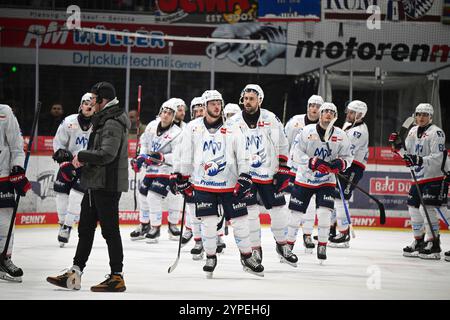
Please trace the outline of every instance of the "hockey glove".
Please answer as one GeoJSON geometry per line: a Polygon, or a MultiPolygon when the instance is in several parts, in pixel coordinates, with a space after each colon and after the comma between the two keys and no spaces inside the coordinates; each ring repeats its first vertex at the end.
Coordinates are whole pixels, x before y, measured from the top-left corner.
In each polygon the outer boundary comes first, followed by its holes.
{"type": "Polygon", "coordinates": [[[59,164],[63,163],[64,162],[69,162],[73,160],[73,156],[70,151],[63,149],[59,149],[53,154],[52,159],[55,161],[59,164]]]}
{"type": "Polygon", "coordinates": [[[273,183],[275,187],[276,192],[281,192],[286,190],[289,184],[291,177],[290,172],[290,168],[284,165],[280,165],[277,172],[274,176],[274,180],[273,183]]]}
{"type": "Polygon", "coordinates": [[[140,170],[144,162],[146,161],[147,155],[144,155],[142,154],[137,157],[133,159],[131,159],[130,164],[131,165],[134,172],[138,173],[140,170]]]}
{"type": "Polygon", "coordinates": [[[61,178],[62,181],[67,182],[72,182],[74,179],[76,175],[76,170],[72,163],[70,162],[64,162],[60,165],[59,174],[58,176],[61,178]]]}
{"type": "Polygon", "coordinates": [[[25,175],[25,171],[22,167],[18,166],[14,166],[12,169],[11,174],[10,172],[9,180],[12,184],[17,194],[21,196],[25,196],[26,192],[31,188],[31,184],[25,175]]]}
{"type": "Polygon", "coordinates": [[[189,197],[192,197],[193,193],[193,187],[191,182],[189,182],[189,177],[184,177],[179,174],[179,176],[177,178],[176,187],[178,191],[189,197]]]}
{"type": "Polygon", "coordinates": [[[252,180],[250,175],[245,173],[241,173],[239,176],[234,188],[233,193],[234,196],[239,198],[240,199],[246,196],[247,193],[250,192],[252,185],[252,180]]]}
{"type": "Polygon", "coordinates": [[[313,171],[318,171],[323,174],[325,174],[330,173],[332,169],[331,168],[329,163],[317,157],[315,157],[309,159],[308,167],[313,171]]]}
{"type": "Polygon", "coordinates": [[[332,160],[330,163],[331,172],[335,174],[339,173],[339,172],[344,170],[345,168],[345,161],[339,158],[332,160]]]}
{"type": "Polygon", "coordinates": [[[406,164],[407,167],[418,166],[422,166],[423,162],[423,158],[420,156],[415,155],[411,154],[405,154],[403,158],[405,160],[406,164]]]}
{"type": "Polygon", "coordinates": [[[169,176],[169,189],[175,196],[178,192],[177,185],[177,181],[181,180],[181,174],[179,173],[174,173],[169,176]]]}
{"type": "Polygon", "coordinates": [[[395,133],[391,133],[388,140],[391,145],[391,148],[392,152],[397,152],[401,149],[403,144],[402,143],[401,139],[398,134],[398,133],[393,132],[395,133]]]}
{"type": "Polygon", "coordinates": [[[162,153],[158,152],[149,152],[151,153],[147,155],[146,164],[149,165],[155,165],[160,166],[163,164],[164,160],[164,156],[162,153]]]}

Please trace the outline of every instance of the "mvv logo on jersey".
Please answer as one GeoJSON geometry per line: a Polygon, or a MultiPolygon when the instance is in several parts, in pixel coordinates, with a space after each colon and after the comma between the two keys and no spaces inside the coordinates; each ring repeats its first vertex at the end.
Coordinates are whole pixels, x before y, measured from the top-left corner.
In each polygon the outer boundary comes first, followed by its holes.
{"type": "Polygon", "coordinates": [[[314,153],[314,156],[316,156],[322,159],[324,159],[329,156],[331,156],[332,152],[331,150],[328,150],[328,148],[323,148],[317,148],[314,153]]]}
{"type": "Polygon", "coordinates": [[[77,137],[75,143],[77,145],[82,145],[84,149],[85,147],[86,149],[86,147],[88,143],[88,138],[87,138],[83,136],[79,137],[77,137]]]}
{"type": "Polygon", "coordinates": [[[55,196],[53,194],[54,171],[45,171],[40,173],[37,177],[37,181],[31,181],[32,187],[33,192],[39,197],[43,200],[47,197],[51,196],[55,196]]]}
{"type": "Polygon", "coordinates": [[[255,145],[257,150],[258,149],[259,149],[260,144],[262,144],[262,135],[254,136],[256,135],[246,136],[246,149],[248,150],[250,146],[255,145]]]}
{"type": "Polygon", "coordinates": [[[211,140],[209,141],[205,141],[203,147],[203,151],[212,151],[212,152],[214,156],[218,150],[219,152],[221,149],[222,144],[221,142],[217,142],[215,141],[211,140]]]}

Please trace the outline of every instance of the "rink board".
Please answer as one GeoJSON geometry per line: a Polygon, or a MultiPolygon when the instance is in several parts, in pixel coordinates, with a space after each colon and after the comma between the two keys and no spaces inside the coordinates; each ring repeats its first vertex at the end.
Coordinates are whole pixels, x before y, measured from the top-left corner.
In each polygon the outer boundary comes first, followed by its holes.
{"type": "MultiPolygon", "coordinates": [[[[408,169],[395,163],[389,164],[368,164],[363,179],[359,182],[359,186],[378,198],[385,205],[387,220],[385,225],[380,225],[379,214],[376,204],[365,195],[357,191],[353,192],[353,197],[349,200],[349,205],[352,210],[352,222],[354,226],[377,227],[410,228],[410,222],[407,210],[407,197],[411,182],[408,169]]],[[[16,225],[35,225],[56,224],[57,220],[55,200],[55,193],[53,189],[53,183],[56,177],[58,166],[49,155],[34,155],[30,159],[27,175],[32,185],[32,189],[25,197],[21,197],[16,221],[16,225]]],[[[138,213],[134,211],[134,181],[135,173],[129,168],[129,192],[123,193],[120,202],[121,224],[138,224],[138,213]]],[[[270,224],[269,215],[263,212],[261,218],[263,224],[270,224]]],[[[145,173],[141,172],[137,176],[137,186],[141,183],[145,173]]],[[[167,223],[167,214],[163,214],[163,223],[167,223]]]]}

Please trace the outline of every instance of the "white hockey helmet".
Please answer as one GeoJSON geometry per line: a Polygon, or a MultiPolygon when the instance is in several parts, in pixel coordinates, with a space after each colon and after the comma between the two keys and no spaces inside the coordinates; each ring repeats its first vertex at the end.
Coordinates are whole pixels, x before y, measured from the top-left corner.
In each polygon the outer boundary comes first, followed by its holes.
{"type": "Polygon", "coordinates": [[[432,117],[434,112],[433,106],[431,104],[427,103],[421,103],[416,107],[415,112],[416,113],[426,113],[430,115],[430,117],[432,117]]]}
{"type": "Polygon", "coordinates": [[[322,112],[326,110],[330,110],[334,112],[335,113],[335,117],[337,117],[337,108],[333,103],[329,102],[324,102],[319,109],[319,113],[321,114],[322,112]]]}
{"type": "Polygon", "coordinates": [[[222,109],[224,105],[224,101],[222,97],[221,93],[216,90],[206,90],[202,95],[201,97],[203,100],[206,107],[209,101],[219,100],[221,101],[222,109]]]}
{"type": "Polygon", "coordinates": [[[360,119],[364,118],[367,112],[367,105],[365,102],[358,100],[353,100],[348,104],[346,108],[346,113],[347,111],[348,110],[353,111],[356,113],[360,113],[361,115],[360,119]]]}
{"type": "Polygon", "coordinates": [[[308,103],[308,107],[311,104],[318,104],[320,107],[324,102],[324,101],[322,97],[318,95],[312,95],[308,100],[307,105],[308,103]]]}
{"type": "Polygon", "coordinates": [[[242,103],[243,103],[243,98],[245,93],[248,92],[254,92],[257,94],[259,101],[260,106],[263,102],[264,97],[264,93],[262,89],[259,85],[255,84],[247,84],[243,90],[242,89],[239,102],[242,103]]]}
{"type": "Polygon", "coordinates": [[[199,106],[205,107],[205,103],[202,97],[194,97],[191,101],[190,106],[190,111],[191,117],[193,120],[194,116],[194,107],[199,106]]]}
{"type": "Polygon", "coordinates": [[[186,111],[187,107],[186,104],[183,99],[177,98],[172,98],[169,100],[172,100],[172,104],[178,109],[179,107],[183,107],[186,111]]]}
{"type": "Polygon", "coordinates": [[[175,114],[177,111],[178,104],[174,100],[177,98],[170,98],[170,99],[164,102],[161,106],[159,111],[159,115],[161,114],[164,109],[168,109],[172,111],[175,118],[175,114]]]}
{"type": "Polygon", "coordinates": [[[85,101],[86,101],[90,102],[92,98],[92,94],[88,92],[89,93],[86,93],[82,96],[78,110],[79,112],[81,109],[81,107],[85,101]]]}
{"type": "Polygon", "coordinates": [[[237,113],[241,112],[241,107],[240,109],[239,105],[232,103],[227,103],[224,109],[224,114],[226,118],[227,119],[231,117],[233,115],[237,113]],[[232,115],[229,115],[230,114],[232,115]]]}

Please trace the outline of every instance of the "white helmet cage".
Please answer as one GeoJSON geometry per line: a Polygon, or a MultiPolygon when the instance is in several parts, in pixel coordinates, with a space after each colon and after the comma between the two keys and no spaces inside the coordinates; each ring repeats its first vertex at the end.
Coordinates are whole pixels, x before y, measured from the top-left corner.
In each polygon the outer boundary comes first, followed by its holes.
{"type": "Polygon", "coordinates": [[[415,112],[416,113],[426,113],[430,115],[430,117],[432,117],[434,112],[433,106],[431,104],[427,103],[421,103],[416,107],[415,112]]]}
{"type": "Polygon", "coordinates": [[[311,104],[318,104],[320,107],[324,102],[324,101],[322,97],[318,95],[312,95],[308,100],[307,105],[308,103],[308,107],[311,104]]]}
{"type": "Polygon", "coordinates": [[[324,110],[329,110],[334,111],[335,115],[335,117],[336,119],[338,115],[337,108],[333,103],[329,102],[324,102],[319,109],[319,112],[321,115],[324,110]]]}
{"type": "Polygon", "coordinates": [[[190,105],[190,111],[191,119],[195,118],[194,117],[194,110],[196,106],[203,106],[201,107],[205,108],[205,103],[202,97],[194,97],[191,102],[190,105]]]}
{"type": "Polygon", "coordinates": [[[227,119],[229,118],[228,114],[232,114],[233,115],[240,112],[241,110],[241,109],[238,104],[231,103],[227,103],[224,109],[224,114],[227,119]]]}
{"type": "Polygon", "coordinates": [[[216,90],[207,90],[202,94],[201,98],[203,99],[205,106],[206,107],[209,101],[220,100],[221,102],[222,110],[224,106],[224,101],[222,97],[221,93],[216,90]]]}
{"type": "Polygon", "coordinates": [[[90,102],[92,98],[92,94],[88,92],[89,93],[85,93],[82,97],[80,103],[80,107],[79,105],[78,111],[81,111],[81,107],[85,101],[89,101],[90,102]]]}
{"type": "Polygon", "coordinates": [[[247,84],[243,90],[242,89],[239,101],[240,104],[243,104],[243,98],[245,93],[248,92],[254,92],[257,94],[259,102],[259,105],[262,105],[264,97],[264,93],[262,89],[259,85],[255,84],[247,84]]]}
{"type": "Polygon", "coordinates": [[[367,112],[367,105],[365,102],[358,100],[353,100],[347,105],[346,110],[346,114],[348,110],[353,111],[358,114],[359,112],[361,115],[357,120],[364,118],[367,112]]]}

